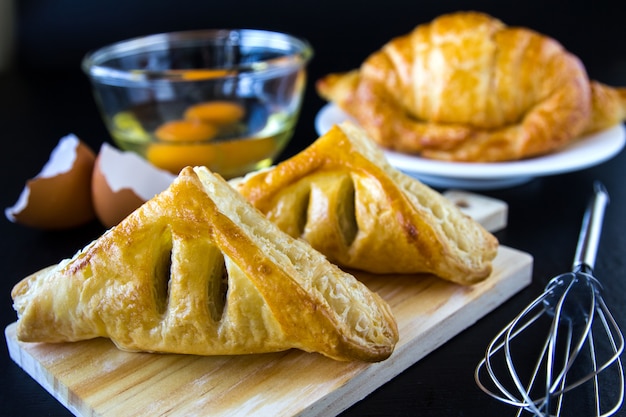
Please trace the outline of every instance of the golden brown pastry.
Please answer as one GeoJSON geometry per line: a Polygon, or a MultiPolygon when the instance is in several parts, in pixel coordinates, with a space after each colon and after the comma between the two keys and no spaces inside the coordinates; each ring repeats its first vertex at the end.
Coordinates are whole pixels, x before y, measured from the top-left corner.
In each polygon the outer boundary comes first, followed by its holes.
{"type": "Polygon", "coordinates": [[[17,334],[19,340],[31,342],[62,342],[107,337],[123,350],[165,352],[205,355],[230,355],[269,352],[296,348],[341,360],[380,361],[390,356],[398,339],[397,325],[387,303],[350,275],[343,272],[304,242],[296,240],[279,230],[221,178],[202,168],[187,168],[183,170],[171,187],[145,204],[70,259],[27,277],[14,287],[12,295],[18,315],[17,334]]]}
{"type": "Polygon", "coordinates": [[[606,85],[597,81],[591,81],[592,101],[592,111],[591,118],[582,134],[584,134],[596,132],[616,125],[626,120],[626,88],[617,88],[606,85]]]}
{"type": "Polygon", "coordinates": [[[381,150],[360,128],[347,121],[339,126],[335,126],[302,152],[270,169],[250,174],[242,179],[233,182],[238,191],[277,225],[292,236],[303,238],[332,261],[342,266],[377,273],[431,273],[447,280],[462,284],[473,284],[489,276],[498,246],[496,238],[440,194],[418,181],[393,168],[386,160],[381,150]]]}
{"type": "Polygon", "coordinates": [[[592,87],[582,63],[555,40],[527,28],[509,27],[499,20],[478,12],[460,12],[441,16],[429,23],[418,26],[410,33],[392,40],[366,59],[360,68],[346,73],[331,74],[319,80],[316,85],[318,93],[355,118],[377,143],[386,148],[434,159],[475,162],[507,161],[531,157],[558,150],[581,135],[622,122],[626,115],[626,89],[616,89],[598,84],[592,87]]]}

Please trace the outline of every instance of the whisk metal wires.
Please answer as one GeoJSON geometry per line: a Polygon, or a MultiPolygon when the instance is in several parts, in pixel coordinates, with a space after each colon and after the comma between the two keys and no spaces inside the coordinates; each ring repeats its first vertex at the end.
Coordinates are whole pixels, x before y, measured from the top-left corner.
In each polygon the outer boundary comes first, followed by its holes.
{"type": "Polygon", "coordinates": [[[595,182],[593,195],[584,216],[571,272],[562,274],[551,279],[542,294],[504,328],[488,345],[485,357],[476,368],[475,379],[481,389],[494,398],[518,408],[517,416],[528,413],[538,416],[611,416],[620,409],[624,398],[624,374],[620,356],[624,348],[624,336],[602,297],[602,286],[593,273],[605,209],[608,202],[608,193],[601,183],[595,182]],[[537,360],[533,370],[521,365],[531,363],[536,356],[537,360]]]}

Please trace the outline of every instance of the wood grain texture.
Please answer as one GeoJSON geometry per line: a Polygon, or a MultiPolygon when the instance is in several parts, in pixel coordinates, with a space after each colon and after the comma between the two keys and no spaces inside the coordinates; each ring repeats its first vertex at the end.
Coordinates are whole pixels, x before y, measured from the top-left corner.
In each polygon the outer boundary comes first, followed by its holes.
{"type": "Polygon", "coordinates": [[[211,357],[124,352],[119,350],[107,339],[58,344],[33,344],[18,342],[15,336],[15,322],[4,330],[11,358],[68,409],[78,416],[231,416],[239,415],[276,416],[325,416],[337,414],[364,397],[468,327],[531,282],[533,259],[526,253],[502,246],[494,264],[494,272],[488,280],[471,287],[463,287],[429,276],[380,276],[354,273],[365,283],[389,302],[398,321],[400,340],[392,356],[381,363],[337,362],[319,355],[292,350],[273,354],[211,357]]]}

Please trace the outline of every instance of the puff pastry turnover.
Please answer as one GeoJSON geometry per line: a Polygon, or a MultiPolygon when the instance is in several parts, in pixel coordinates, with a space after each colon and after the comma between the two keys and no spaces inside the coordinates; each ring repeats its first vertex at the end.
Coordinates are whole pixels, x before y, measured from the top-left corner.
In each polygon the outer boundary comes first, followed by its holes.
{"type": "Polygon", "coordinates": [[[18,315],[17,335],[20,340],[32,342],[58,342],[107,337],[123,350],[165,352],[204,355],[225,355],[269,352],[296,348],[325,355],[338,360],[380,361],[391,355],[398,338],[397,325],[387,303],[350,275],[342,271],[305,243],[284,234],[221,178],[205,169],[188,167],[183,170],[171,187],[145,204],[70,259],[25,278],[14,287],[12,295],[18,315]]]}
{"type": "Polygon", "coordinates": [[[479,12],[460,12],[440,16],[431,22],[417,26],[411,33],[393,39],[366,59],[359,68],[345,73],[332,73],[316,82],[317,92],[327,100],[333,102],[356,119],[380,146],[433,159],[475,162],[517,160],[556,151],[582,135],[620,123],[626,118],[626,89],[611,87],[588,79],[585,68],[578,58],[564,49],[556,40],[526,28],[507,26],[499,20],[479,12]]]}
{"type": "Polygon", "coordinates": [[[447,280],[462,284],[473,284],[488,277],[492,269],[492,261],[497,253],[498,243],[495,237],[437,192],[392,167],[387,161],[379,147],[356,125],[347,122],[335,126],[306,149],[293,157],[269,169],[253,173],[233,182],[237,190],[272,221],[291,236],[303,238],[332,261],[342,266],[377,273],[431,273],[447,280]]]}

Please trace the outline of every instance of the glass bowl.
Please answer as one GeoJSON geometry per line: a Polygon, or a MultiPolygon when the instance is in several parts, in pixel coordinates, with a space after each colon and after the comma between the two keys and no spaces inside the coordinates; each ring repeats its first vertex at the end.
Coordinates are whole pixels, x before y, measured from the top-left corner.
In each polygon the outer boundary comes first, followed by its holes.
{"type": "Polygon", "coordinates": [[[177,173],[185,166],[203,165],[229,179],[271,165],[291,138],[297,121],[306,84],[306,67],[314,52],[307,41],[287,34],[260,30],[238,29],[216,29],[158,34],[118,42],[87,54],[82,61],[82,68],[91,81],[96,102],[115,144],[122,149],[136,152],[158,167],[177,173]]]}

